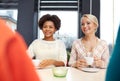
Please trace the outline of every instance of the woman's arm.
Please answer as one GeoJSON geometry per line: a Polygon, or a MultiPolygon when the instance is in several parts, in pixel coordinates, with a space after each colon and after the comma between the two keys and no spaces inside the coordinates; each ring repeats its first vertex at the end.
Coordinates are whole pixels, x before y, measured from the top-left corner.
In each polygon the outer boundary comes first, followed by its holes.
{"type": "Polygon", "coordinates": [[[31,43],[27,50],[27,53],[30,58],[33,58],[34,56],[33,45],[34,47],[33,43],[31,43]]]}
{"type": "Polygon", "coordinates": [[[101,58],[96,57],[98,56],[93,57],[95,58],[95,63],[94,61],[95,67],[103,68],[106,68],[108,64],[109,58],[109,50],[108,46],[106,42],[103,42],[103,51],[101,57],[101,58]]]}
{"type": "Polygon", "coordinates": [[[60,66],[64,66],[65,65],[63,61],[59,61],[52,59],[45,59],[47,60],[43,60],[39,65],[40,68],[44,68],[48,66],[53,65],[57,67],[60,66]]]}
{"type": "Polygon", "coordinates": [[[75,41],[72,46],[71,51],[70,58],[68,64],[69,66],[76,67],[76,59],[77,59],[75,46],[76,45],[75,41]]]}
{"type": "Polygon", "coordinates": [[[65,65],[66,67],[67,61],[67,53],[65,44],[61,41],[60,41],[58,45],[59,51],[58,49],[59,58],[55,63],[56,66],[61,66],[65,65]]]}

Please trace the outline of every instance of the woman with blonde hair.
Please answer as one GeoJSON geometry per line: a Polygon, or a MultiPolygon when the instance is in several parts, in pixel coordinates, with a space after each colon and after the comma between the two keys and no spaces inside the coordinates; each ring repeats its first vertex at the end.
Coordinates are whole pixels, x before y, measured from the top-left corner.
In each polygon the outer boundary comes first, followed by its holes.
{"type": "Polygon", "coordinates": [[[84,14],[81,18],[81,29],[84,35],[84,36],[79,39],[75,40],[73,43],[70,57],[69,64],[70,66],[78,68],[89,67],[87,66],[101,68],[106,68],[107,64],[108,64],[109,56],[109,51],[108,46],[105,40],[102,40],[95,35],[96,32],[98,27],[98,21],[96,17],[94,15],[90,14],[84,14]],[[91,65],[87,64],[86,60],[84,59],[87,57],[92,57],[93,59],[93,63],[91,65]]]}

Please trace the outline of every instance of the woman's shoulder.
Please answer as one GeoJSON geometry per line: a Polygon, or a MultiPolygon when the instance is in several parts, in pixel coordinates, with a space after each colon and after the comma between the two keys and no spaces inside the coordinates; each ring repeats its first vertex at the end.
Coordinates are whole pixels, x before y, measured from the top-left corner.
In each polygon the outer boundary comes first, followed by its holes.
{"type": "Polygon", "coordinates": [[[37,44],[41,42],[41,40],[40,39],[36,39],[34,40],[33,40],[31,44],[37,44]]]}
{"type": "Polygon", "coordinates": [[[64,41],[63,41],[59,39],[54,40],[58,43],[63,43],[64,45],[64,41]]]}
{"type": "Polygon", "coordinates": [[[80,43],[82,39],[82,38],[78,39],[77,39],[72,42],[74,43],[80,43]]]}
{"type": "Polygon", "coordinates": [[[33,40],[33,42],[37,42],[42,41],[40,39],[37,39],[33,40]]]}
{"type": "Polygon", "coordinates": [[[107,42],[103,39],[98,38],[98,42],[99,40],[100,44],[105,45],[107,45],[107,42]]]}

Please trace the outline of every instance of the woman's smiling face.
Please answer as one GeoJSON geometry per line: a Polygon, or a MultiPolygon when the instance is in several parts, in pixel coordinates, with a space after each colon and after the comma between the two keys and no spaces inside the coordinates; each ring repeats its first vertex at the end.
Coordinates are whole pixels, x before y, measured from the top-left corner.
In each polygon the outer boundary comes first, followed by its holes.
{"type": "Polygon", "coordinates": [[[85,35],[95,33],[97,28],[96,25],[96,24],[86,17],[83,17],[81,21],[81,27],[82,31],[85,35]]]}
{"type": "Polygon", "coordinates": [[[43,25],[42,32],[43,30],[44,37],[50,38],[53,37],[54,32],[55,34],[56,29],[54,23],[51,21],[46,21],[43,25]]]}

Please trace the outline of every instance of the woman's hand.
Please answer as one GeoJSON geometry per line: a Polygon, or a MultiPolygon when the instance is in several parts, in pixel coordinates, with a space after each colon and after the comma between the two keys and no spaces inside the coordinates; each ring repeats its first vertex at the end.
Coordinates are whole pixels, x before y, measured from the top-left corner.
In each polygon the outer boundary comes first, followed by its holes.
{"type": "Polygon", "coordinates": [[[101,58],[99,58],[96,56],[94,56],[94,66],[100,68],[103,66],[103,60],[102,62],[101,58]]]}
{"type": "Polygon", "coordinates": [[[40,68],[44,68],[50,65],[54,65],[55,60],[51,59],[46,59],[48,60],[43,60],[39,65],[40,68]]]}
{"type": "Polygon", "coordinates": [[[85,59],[80,59],[76,61],[76,67],[79,68],[86,67],[87,65],[85,59]]]}

